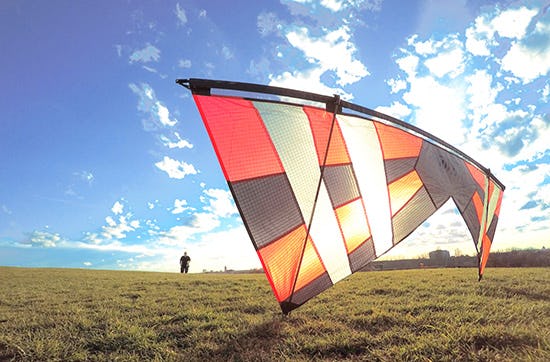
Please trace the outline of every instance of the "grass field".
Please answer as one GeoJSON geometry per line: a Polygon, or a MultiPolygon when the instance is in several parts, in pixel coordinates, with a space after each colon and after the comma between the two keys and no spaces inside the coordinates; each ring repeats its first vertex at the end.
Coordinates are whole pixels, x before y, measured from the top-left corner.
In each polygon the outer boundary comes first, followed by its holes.
{"type": "Polygon", "coordinates": [[[56,269],[0,268],[0,360],[38,360],[42,361],[117,360],[170,360],[203,361],[220,360],[249,361],[318,360],[395,361],[404,360],[427,361],[550,361],[550,269],[535,268],[515,269],[489,268],[482,283],[477,283],[477,271],[473,269],[439,269],[358,273],[343,281],[284,318],[264,275],[194,274],[187,275],[160,273],[56,269]]]}

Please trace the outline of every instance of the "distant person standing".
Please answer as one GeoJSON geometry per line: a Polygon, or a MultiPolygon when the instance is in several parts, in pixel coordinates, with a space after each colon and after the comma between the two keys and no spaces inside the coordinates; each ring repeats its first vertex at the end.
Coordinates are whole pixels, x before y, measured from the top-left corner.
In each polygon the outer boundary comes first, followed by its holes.
{"type": "Polygon", "coordinates": [[[184,254],[180,259],[180,272],[183,273],[188,273],[189,267],[189,266],[191,259],[187,254],[187,252],[184,252],[184,254]]]}

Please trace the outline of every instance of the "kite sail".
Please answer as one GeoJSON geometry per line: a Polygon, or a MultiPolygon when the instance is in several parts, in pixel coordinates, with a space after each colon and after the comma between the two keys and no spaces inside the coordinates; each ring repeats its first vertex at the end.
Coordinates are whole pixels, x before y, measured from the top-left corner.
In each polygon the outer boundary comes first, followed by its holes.
{"type": "Polygon", "coordinates": [[[496,228],[504,186],[489,170],[451,145],[416,127],[381,113],[333,97],[283,88],[253,84],[199,79],[177,79],[177,83],[191,90],[194,98],[243,221],[282,311],[286,314],[354,272],[358,271],[402,241],[450,199],[454,201],[468,228],[478,252],[479,278],[483,275],[496,228]]]}

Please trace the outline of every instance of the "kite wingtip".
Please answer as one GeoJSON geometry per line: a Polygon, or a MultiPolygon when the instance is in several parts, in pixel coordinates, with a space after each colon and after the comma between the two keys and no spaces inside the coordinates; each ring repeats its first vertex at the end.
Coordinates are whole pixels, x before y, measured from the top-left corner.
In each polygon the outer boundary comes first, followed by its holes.
{"type": "Polygon", "coordinates": [[[180,85],[187,88],[189,87],[190,80],[188,79],[176,79],[175,82],[180,85]]]}

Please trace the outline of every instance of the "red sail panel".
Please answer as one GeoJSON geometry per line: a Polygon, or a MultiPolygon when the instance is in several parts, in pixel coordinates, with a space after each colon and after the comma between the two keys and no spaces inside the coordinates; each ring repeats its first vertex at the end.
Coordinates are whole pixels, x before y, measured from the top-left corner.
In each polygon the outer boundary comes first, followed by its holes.
{"type": "Polygon", "coordinates": [[[284,172],[281,162],[262,120],[252,102],[238,98],[193,95],[211,139],[225,176],[228,181],[235,181],[259,177],[284,172]]]}

